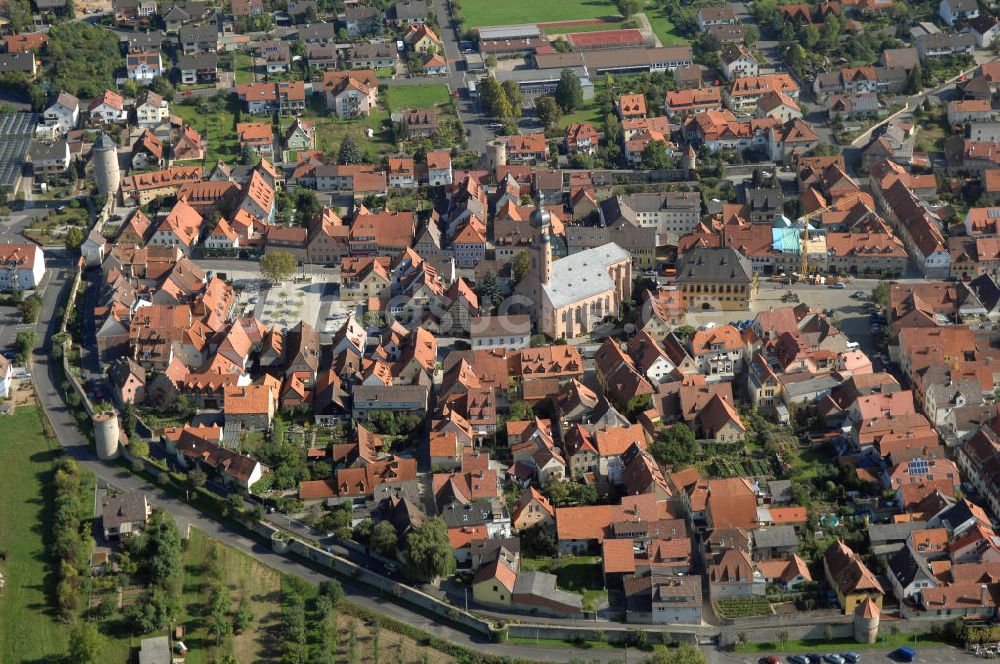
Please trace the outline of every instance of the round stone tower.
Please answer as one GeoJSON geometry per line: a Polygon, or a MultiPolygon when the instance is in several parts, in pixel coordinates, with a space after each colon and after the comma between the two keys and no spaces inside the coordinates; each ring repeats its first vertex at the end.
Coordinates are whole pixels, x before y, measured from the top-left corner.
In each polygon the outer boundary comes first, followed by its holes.
{"type": "Polygon", "coordinates": [[[120,435],[119,424],[117,415],[113,410],[94,414],[92,418],[94,428],[97,454],[100,460],[110,460],[118,457],[120,435]]]}
{"type": "Polygon", "coordinates": [[[95,180],[100,193],[114,196],[119,190],[121,178],[118,159],[117,145],[106,133],[102,132],[93,146],[92,151],[92,166],[95,180]]]}
{"type": "Polygon", "coordinates": [[[506,142],[501,139],[495,139],[486,143],[487,151],[487,155],[488,163],[491,169],[507,165],[506,142]]]}
{"type": "Polygon", "coordinates": [[[880,610],[877,604],[869,597],[856,606],[853,617],[854,637],[858,643],[875,643],[878,635],[880,623],[880,610]]]}
{"type": "Polygon", "coordinates": [[[695,171],[697,162],[697,154],[690,144],[682,159],[682,168],[688,171],[695,171]]]}

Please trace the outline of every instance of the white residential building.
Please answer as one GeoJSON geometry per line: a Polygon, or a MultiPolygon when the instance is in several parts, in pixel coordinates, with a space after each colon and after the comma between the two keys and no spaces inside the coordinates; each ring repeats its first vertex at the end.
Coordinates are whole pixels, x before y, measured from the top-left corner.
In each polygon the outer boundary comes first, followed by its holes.
{"type": "Polygon", "coordinates": [[[0,244],[0,291],[25,290],[33,290],[39,285],[45,274],[45,264],[43,251],[39,246],[31,243],[12,243],[10,244],[0,244]]]}
{"type": "Polygon", "coordinates": [[[46,126],[54,127],[61,136],[76,128],[79,118],[80,106],[79,100],[74,96],[66,92],[60,92],[54,102],[43,111],[43,121],[46,126]]]}

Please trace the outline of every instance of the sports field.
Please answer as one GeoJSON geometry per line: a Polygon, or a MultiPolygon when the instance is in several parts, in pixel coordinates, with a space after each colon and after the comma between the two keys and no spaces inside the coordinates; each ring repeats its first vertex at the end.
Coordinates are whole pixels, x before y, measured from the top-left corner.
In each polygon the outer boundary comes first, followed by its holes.
{"type": "Polygon", "coordinates": [[[619,16],[619,11],[613,2],[606,0],[510,0],[499,2],[495,0],[461,0],[461,8],[459,12],[466,20],[466,26],[470,28],[497,25],[567,21],[619,16]]]}

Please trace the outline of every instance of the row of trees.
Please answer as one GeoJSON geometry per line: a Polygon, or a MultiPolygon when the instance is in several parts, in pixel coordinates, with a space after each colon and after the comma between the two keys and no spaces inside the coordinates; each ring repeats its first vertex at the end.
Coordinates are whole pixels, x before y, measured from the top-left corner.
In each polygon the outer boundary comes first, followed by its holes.
{"type": "Polygon", "coordinates": [[[208,579],[209,593],[208,610],[206,620],[207,630],[218,646],[234,634],[240,634],[250,627],[255,617],[249,607],[248,598],[243,597],[238,608],[234,611],[232,598],[225,584],[221,559],[220,545],[213,542],[207,550],[204,566],[204,576],[208,579]]]}
{"type": "Polygon", "coordinates": [[[86,528],[89,524],[84,496],[86,490],[82,471],[73,459],[64,456],[56,462],[53,478],[54,493],[50,553],[56,567],[57,582],[55,595],[56,609],[60,619],[67,621],[72,620],[80,607],[80,600],[89,571],[90,556],[93,544],[86,528]]]}
{"type": "Polygon", "coordinates": [[[490,115],[504,122],[515,120],[522,115],[522,97],[518,83],[512,80],[505,81],[501,84],[492,75],[483,80],[481,91],[481,97],[490,115]]]}

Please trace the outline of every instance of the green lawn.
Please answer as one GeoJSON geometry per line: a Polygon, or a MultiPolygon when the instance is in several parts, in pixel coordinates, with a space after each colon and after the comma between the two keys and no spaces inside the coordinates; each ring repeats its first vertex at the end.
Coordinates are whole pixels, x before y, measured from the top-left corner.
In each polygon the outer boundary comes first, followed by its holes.
{"type": "MultiPolygon", "coordinates": [[[[238,141],[235,131],[236,117],[239,101],[235,96],[231,96],[224,108],[215,109],[208,113],[201,113],[198,105],[176,104],[172,106],[172,110],[197,131],[208,141],[205,159],[206,164],[213,165],[219,158],[231,163],[239,154],[238,141]]],[[[252,120],[269,121],[267,117],[254,118],[247,116],[248,121],[252,120]]]]}
{"type": "Polygon", "coordinates": [[[20,407],[13,416],[0,418],[5,435],[0,449],[9,471],[0,485],[0,549],[6,552],[7,558],[0,566],[7,583],[0,605],[0,660],[7,662],[42,661],[63,653],[67,629],[55,620],[49,606],[49,579],[48,559],[44,551],[43,530],[46,508],[44,498],[47,494],[53,458],[52,451],[58,445],[43,434],[38,407],[20,407]]]}
{"type": "Polygon", "coordinates": [[[654,32],[660,40],[663,46],[679,45],[689,43],[686,39],[674,33],[676,29],[674,25],[661,8],[657,7],[656,3],[649,3],[646,9],[646,15],[654,32]]]}
{"type": "Polygon", "coordinates": [[[241,51],[234,51],[232,55],[234,64],[235,78],[236,84],[254,83],[253,64],[253,60],[252,56],[241,51]]]}
{"type": "MultiPolygon", "coordinates": [[[[0,568],[6,579],[6,589],[0,600],[0,662],[44,662],[58,661],[66,646],[69,627],[57,621],[51,608],[52,576],[45,544],[48,534],[45,524],[50,521],[51,473],[57,442],[44,434],[41,410],[35,406],[21,406],[14,415],[0,417],[0,426],[4,430],[0,450],[8,469],[0,488],[0,550],[6,553],[6,560],[0,563],[0,568]]],[[[102,637],[101,661],[126,662],[129,652],[128,641],[102,637]]]]}
{"type": "Polygon", "coordinates": [[[428,108],[440,104],[447,103],[449,99],[449,91],[447,85],[441,83],[406,86],[390,86],[387,91],[386,102],[390,112],[397,112],[405,109],[428,108]]]}
{"type": "Polygon", "coordinates": [[[617,17],[621,14],[614,3],[609,0],[510,0],[503,2],[492,0],[462,0],[459,12],[466,20],[466,26],[470,28],[497,25],[507,25],[513,23],[535,23],[590,19],[608,17],[617,17]]]}
{"type": "MultiPolygon", "coordinates": [[[[372,111],[371,116],[348,120],[342,120],[330,115],[316,115],[310,111],[301,116],[316,123],[316,149],[335,154],[344,138],[350,135],[362,151],[367,153],[370,159],[377,160],[379,155],[394,152],[389,124],[389,113],[379,108],[372,111]],[[364,132],[369,128],[373,130],[374,137],[369,139],[364,132]]],[[[282,132],[290,125],[294,118],[279,118],[279,127],[282,132]]]]}
{"type": "Polygon", "coordinates": [[[559,128],[564,130],[569,124],[587,122],[592,123],[598,131],[603,131],[604,118],[600,108],[595,99],[584,100],[584,106],[568,114],[564,114],[560,117],[559,128]]]}

